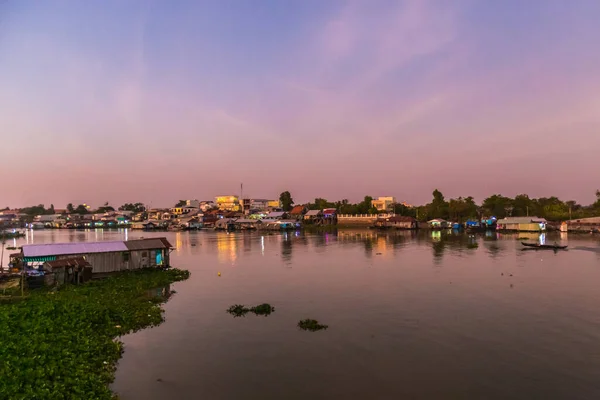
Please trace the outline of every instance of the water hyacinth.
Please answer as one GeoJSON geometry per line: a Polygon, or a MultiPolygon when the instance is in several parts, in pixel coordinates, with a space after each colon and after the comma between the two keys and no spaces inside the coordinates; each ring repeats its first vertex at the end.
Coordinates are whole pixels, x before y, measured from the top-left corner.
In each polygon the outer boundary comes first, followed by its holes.
{"type": "Polygon", "coordinates": [[[0,377],[0,397],[9,399],[114,399],[108,385],[113,381],[117,362],[123,351],[123,344],[116,339],[122,335],[160,324],[163,320],[161,304],[164,300],[153,298],[149,303],[147,292],[151,289],[168,285],[189,278],[189,272],[175,269],[164,270],[149,269],[127,272],[102,280],[78,286],[67,285],[54,292],[43,290],[31,292],[28,298],[0,304],[0,360],[0,377]]]}
{"type": "Polygon", "coordinates": [[[327,325],[320,324],[317,320],[311,319],[304,319],[306,320],[302,320],[298,323],[298,327],[302,330],[305,330],[313,332],[321,330],[325,330],[329,328],[328,327],[327,325]]]}

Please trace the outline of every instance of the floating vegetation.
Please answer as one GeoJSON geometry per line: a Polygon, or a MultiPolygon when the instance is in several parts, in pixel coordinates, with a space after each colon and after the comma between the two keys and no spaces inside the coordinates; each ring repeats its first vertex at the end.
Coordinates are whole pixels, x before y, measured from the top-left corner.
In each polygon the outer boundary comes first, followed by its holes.
{"type": "Polygon", "coordinates": [[[251,310],[243,305],[236,304],[234,305],[233,305],[227,309],[227,312],[231,314],[235,317],[241,317],[245,316],[251,310]]]}
{"type": "Polygon", "coordinates": [[[170,283],[187,279],[190,272],[174,269],[145,269],[124,272],[106,279],[76,286],[66,285],[57,290],[36,290],[28,293],[28,297],[13,299],[0,305],[0,337],[2,337],[0,375],[0,392],[5,399],[115,399],[108,385],[113,382],[117,363],[123,352],[123,344],[116,339],[125,334],[162,323],[163,319],[160,301],[149,301],[147,293],[151,288],[167,287],[170,283]]]}
{"type": "Polygon", "coordinates": [[[17,247],[9,246],[8,247],[7,245],[6,250],[17,250],[17,247]]]}
{"type": "Polygon", "coordinates": [[[274,307],[267,303],[264,303],[257,306],[249,308],[243,305],[237,304],[230,306],[227,312],[231,314],[235,317],[241,317],[245,316],[248,312],[252,312],[256,315],[260,315],[267,316],[275,311],[274,307]]]}
{"type": "Polygon", "coordinates": [[[309,319],[304,319],[306,320],[302,320],[298,323],[298,327],[303,330],[307,330],[313,332],[328,329],[327,325],[320,324],[317,320],[309,319]]]}
{"type": "Polygon", "coordinates": [[[474,242],[476,243],[470,243],[467,245],[467,249],[477,249],[479,247],[478,243],[474,242]]]}
{"type": "Polygon", "coordinates": [[[271,305],[267,303],[264,303],[257,306],[251,308],[250,311],[257,315],[262,315],[267,316],[274,312],[275,308],[271,306],[271,305]]]}

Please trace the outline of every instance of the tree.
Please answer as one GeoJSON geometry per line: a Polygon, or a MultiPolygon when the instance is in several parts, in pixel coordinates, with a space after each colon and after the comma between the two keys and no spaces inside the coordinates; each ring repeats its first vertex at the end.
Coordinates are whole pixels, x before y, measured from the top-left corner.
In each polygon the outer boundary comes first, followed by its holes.
{"type": "Polygon", "coordinates": [[[508,207],[512,207],[513,200],[507,197],[505,197],[499,194],[495,194],[485,199],[482,203],[482,207],[489,216],[494,216],[500,219],[506,217],[508,213],[507,212],[508,207]]]}
{"type": "Polygon", "coordinates": [[[403,204],[399,203],[393,204],[392,208],[394,213],[403,216],[407,216],[416,217],[416,211],[417,211],[415,207],[408,207],[403,204]]]}
{"type": "Polygon", "coordinates": [[[477,217],[477,206],[474,201],[473,197],[469,196],[470,197],[464,198],[460,197],[456,199],[451,199],[448,205],[448,210],[450,218],[462,222],[467,219],[477,217]]]}
{"type": "Polygon", "coordinates": [[[444,219],[449,218],[449,214],[448,209],[449,205],[446,201],[442,193],[437,189],[432,192],[433,198],[432,202],[428,204],[427,209],[428,207],[428,218],[440,218],[444,219]]]}
{"type": "Polygon", "coordinates": [[[46,213],[51,215],[55,214],[55,209],[53,204],[51,204],[49,209],[46,212],[46,213]]]}
{"type": "Polygon", "coordinates": [[[144,212],[146,207],[142,204],[144,203],[137,202],[139,203],[126,203],[120,207],[119,208],[120,211],[131,211],[137,213],[144,212]]]}
{"type": "Polygon", "coordinates": [[[98,208],[96,212],[99,213],[103,213],[115,211],[114,207],[110,206],[108,202],[105,202],[103,206],[98,208]]]}
{"type": "Polygon", "coordinates": [[[88,210],[86,206],[80,204],[75,208],[74,213],[81,214],[87,214],[88,212],[88,210]]]}
{"type": "Polygon", "coordinates": [[[68,213],[74,213],[74,207],[72,203],[69,203],[66,208],[68,213]]]}
{"type": "Polygon", "coordinates": [[[294,203],[294,202],[289,191],[286,191],[281,193],[279,199],[282,206],[282,209],[287,212],[291,210],[294,203]]]}
{"type": "Polygon", "coordinates": [[[524,194],[518,194],[514,199],[512,203],[513,207],[512,214],[514,216],[525,216],[537,214],[536,205],[534,201],[530,199],[528,195],[524,194]]]}
{"type": "Polygon", "coordinates": [[[174,207],[176,208],[185,206],[187,204],[186,200],[179,200],[175,205],[174,207]]]}
{"type": "Polygon", "coordinates": [[[365,196],[362,202],[358,203],[357,206],[357,214],[375,214],[377,213],[377,209],[372,205],[373,198],[370,196],[365,196]]]}
{"type": "Polygon", "coordinates": [[[40,205],[28,207],[21,209],[21,213],[25,214],[29,216],[33,216],[42,215],[46,213],[46,210],[43,204],[38,204],[40,205]]]}
{"type": "Polygon", "coordinates": [[[326,199],[322,198],[316,198],[314,202],[315,203],[309,203],[306,207],[310,210],[322,210],[326,208],[331,208],[336,207],[335,203],[328,202],[326,199]]]}

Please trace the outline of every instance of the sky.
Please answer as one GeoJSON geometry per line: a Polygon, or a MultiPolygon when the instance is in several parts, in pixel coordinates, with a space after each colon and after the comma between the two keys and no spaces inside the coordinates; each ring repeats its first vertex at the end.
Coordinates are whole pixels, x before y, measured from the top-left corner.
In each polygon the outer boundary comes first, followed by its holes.
{"type": "Polygon", "coordinates": [[[217,195],[238,194],[243,181],[245,197],[276,198],[287,189],[298,203],[318,198],[357,201],[366,196],[393,196],[413,204],[427,203],[436,187],[447,197],[473,196],[479,201],[491,194],[549,196],[591,204],[600,185],[600,2],[595,0],[416,1],[259,0],[171,1],[63,0],[0,0],[0,206],[21,207],[41,203],[59,208],[69,203],[114,204],[139,201],[154,206],[168,206],[182,198],[210,199],[217,195]]]}

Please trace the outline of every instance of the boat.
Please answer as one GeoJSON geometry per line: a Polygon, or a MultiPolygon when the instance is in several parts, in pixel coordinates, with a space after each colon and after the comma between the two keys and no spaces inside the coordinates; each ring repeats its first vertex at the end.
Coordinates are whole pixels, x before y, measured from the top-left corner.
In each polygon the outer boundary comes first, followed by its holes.
{"type": "Polygon", "coordinates": [[[557,245],[551,245],[545,244],[531,243],[521,242],[522,245],[529,248],[542,249],[559,250],[563,250],[567,248],[566,244],[565,246],[557,245]]]}

